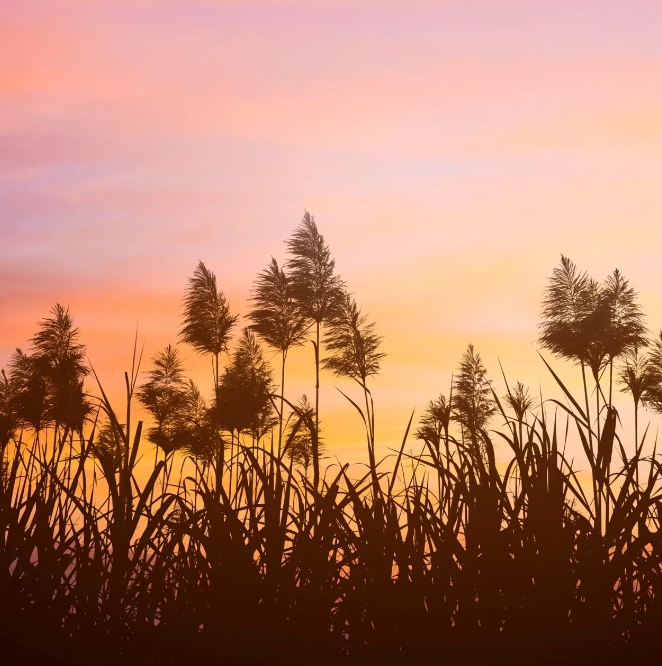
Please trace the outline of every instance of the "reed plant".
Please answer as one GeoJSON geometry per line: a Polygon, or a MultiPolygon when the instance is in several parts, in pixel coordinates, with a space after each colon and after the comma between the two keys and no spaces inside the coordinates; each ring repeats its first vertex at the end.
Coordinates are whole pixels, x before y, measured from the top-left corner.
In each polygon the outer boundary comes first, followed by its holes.
{"type": "MultiPolygon", "coordinates": [[[[252,330],[281,354],[281,386],[277,388],[256,337],[246,329],[222,372],[218,363],[235,322],[211,272],[201,263],[187,291],[183,340],[213,358],[213,396],[208,402],[185,375],[175,346],[154,356],[146,376],[135,345],[132,371],[125,373],[125,405],[112,405],[65,308],[58,306],[39,325],[28,352],[16,351],[0,384],[0,650],[15,663],[185,664],[192,663],[407,663],[428,658],[434,663],[589,663],[638,662],[655,651],[662,620],[662,471],[656,443],[647,429],[628,444],[611,397],[613,385],[632,394],[635,409],[660,410],[662,391],[660,341],[648,342],[634,294],[620,276],[601,287],[564,258],[552,279],[543,310],[542,346],[591,371],[597,401],[592,413],[587,382],[577,398],[548,359],[541,359],[558,386],[558,397],[535,399],[519,381],[498,391],[477,351],[470,345],[460,361],[449,394],[431,402],[410,439],[411,418],[398,449],[378,460],[372,395],[366,381],[377,374],[383,356],[375,329],[345,291],[314,323],[316,367],[353,379],[362,392],[363,406],[349,396],[366,428],[368,466],[332,463],[321,469],[317,407],[285,398],[283,380],[287,349],[303,341],[305,320],[275,260],[258,282],[252,330]],[[146,430],[134,416],[137,396],[153,422],[146,430]],[[574,462],[567,453],[578,441],[585,459],[574,462]],[[319,329],[324,323],[327,359],[321,359],[319,329]],[[565,304],[557,313],[550,308],[554,298],[565,304]],[[582,289],[599,294],[591,303],[582,289]]],[[[303,230],[313,238],[316,232],[310,217],[303,230]]],[[[326,255],[326,277],[333,276],[330,255],[326,255]]]]}

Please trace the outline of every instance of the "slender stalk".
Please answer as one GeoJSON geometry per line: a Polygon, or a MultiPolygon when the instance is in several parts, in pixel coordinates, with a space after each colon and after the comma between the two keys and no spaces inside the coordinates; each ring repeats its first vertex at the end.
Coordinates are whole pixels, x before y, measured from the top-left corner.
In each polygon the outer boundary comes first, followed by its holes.
{"type": "Polygon", "coordinates": [[[374,434],[372,426],[372,416],[369,403],[367,386],[363,382],[362,386],[364,393],[366,412],[366,427],[368,438],[368,447],[369,461],[375,496],[376,497],[379,491],[379,487],[376,470],[375,445],[374,434]]]}
{"type": "Polygon", "coordinates": [[[598,377],[596,376],[595,380],[596,386],[596,425],[597,441],[600,442],[600,386],[598,377]]]}
{"type": "Polygon", "coordinates": [[[284,408],[284,396],[285,374],[285,368],[287,351],[285,348],[282,352],[281,377],[280,405],[279,424],[278,454],[278,458],[280,461],[282,454],[282,440],[283,430],[284,408]]]}
{"type": "Polygon", "coordinates": [[[641,489],[640,488],[639,481],[639,460],[637,454],[639,449],[638,432],[638,400],[635,400],[634,419],[634,426],[635,448],[636,467],[635,470],[635,479],[637,490],[641,489]]]}
{"type": "Polygon", "coordinates": [[[218,398],[219,384],[219,353],[214,353],[214,380],[216,403],[216,423],[214,429],[214,436],[217,440],[217,452],[215,488],[216,498],[219,502],[221,495],[221,491],[223,480],[225,456],[224,455],[224,447],[222,439],[219,433],[220,422],[221,416],[218,398]]]}
{"type": "Polygon", "coordinates": [[[320,358],[320,322],[316,321],[315,363],[316,378],[315,389],[315,435],[312,442],[313,464],[313,484],[316,491],[319,485],[320,472],[319,465],[319,380],[320,358]]]}
{"type": "Polygon", "coordinates": [[[583,387],[585,402],[586,413],[588,429],[588,436],[590,448],[592,453],[595,457],[593,449],[592,440],[592,432],[590,416],[589,401],[588,396],[586,375],[585,370],[585,366],[583,361],[580,362],[582,374],[583,387]]]}

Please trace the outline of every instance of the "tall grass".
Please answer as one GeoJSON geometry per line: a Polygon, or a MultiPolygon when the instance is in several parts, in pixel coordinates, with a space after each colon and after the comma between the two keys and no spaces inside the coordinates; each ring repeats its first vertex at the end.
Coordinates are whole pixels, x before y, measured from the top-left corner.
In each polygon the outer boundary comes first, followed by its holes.
{"type": "MultiPolygon", "coordinates": [[[[590,419],[587,400],[575,398],[550,365],[561,399],[534,401],[519,383],[502,399],[486,380],[481,359],[471,346],[463,359],[450,398],[432,402],[413,440],[408,422],[400,448],[381,461],[375,458],[374,406],[365,380],[377,366],[355,366],[345,357],[337,357],[336,371],[346,362],[364,392],[365,408],[353,403],[365,422],[369,464],[364,475],[334,464],[312,478],[290,451],[304,430],[318,436],[315,410],[300,408],[273,389],[273,408],[282,407],[266,432],[238,426],[223,455],[208,455],[218,443],[201,422],[178,422],[176,433],[187,446],[163,447],[146,474],[137,472],[138,460],[155,445],[143,440],[143,427],[133,412],[140,371],[139,354],[126,378],[126,404],[111,405],[98,378],[82,421],[42,417],[33,423],[3,408],[2,479],[0,486],[0,628],[3,653],[18,663],[155,663],[410,663],[416,659],[435,659],[440,663],[473,663],[480,659],[537,664],[545,659],[583,662],[636,659],[654,650],[662,620],[661,551],[662,470],[654,441],[650,456],[643,453],[649,433],[626,445],[620,437],[618,413],[608,398],[590,419]],[[582,444],[585,457],[575,468],[564,452],[574,438],[582,444]],[[291,421],[283,428],[283,405],[289,406],[291,421]],[[589,482],[579,480],[578,468],[588,470],[589,482]],[[481,400],[461,406],[473,394],[481,400]]],[[[170,348],[145,386],[154,388],[170,369],[169,391],[183,384],[170,348]]],[[[342,334],[353,340],[351,321],[379,342],[350,300],[342,334]]],[[[4,382],[2,405],[10,404],[11,381],[4,382]]],[[[170,430],[153,428],[151,440],[170,430]]],[[[215,389],[222,381],[215,361],[215,389]]]]}

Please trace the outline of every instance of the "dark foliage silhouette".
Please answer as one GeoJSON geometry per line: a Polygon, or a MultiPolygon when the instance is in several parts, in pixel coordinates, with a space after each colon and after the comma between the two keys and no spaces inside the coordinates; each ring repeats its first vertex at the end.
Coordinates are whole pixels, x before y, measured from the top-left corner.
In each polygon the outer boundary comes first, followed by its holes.
{"type": "Polygon", "coordinates": [[[248,329],[244,329],[237,348],[233,355],[231,363],[226,368],[220,382],[217,394],[218,411],[220,415],[220,424],[227,431],[238,434],[243,432],[248,433],[257,441],[274,426],[273,409],[271,397],[273,392],[271,371],[253,333],[248,329]]]}
{"type": "Polygon", "coordinates": [[[306,211],[299,226],[287,242],[288,251],[291,255],[288,265],[292,281],[293,297],[302,316],[308,321],[313,323],[315,328],[315,339],[313,343],[315,358],[316,379],[315,388],[315,416],[316,430],[312,441],[314,486],[318,488],[320,476],[318,443],[319,407],[319,373],[321,356],[320,343],[320,333],[322,325],[329,322],[336,313],[343,294],[343,282],[335,273],[335,261],[331,257],[330,250],[318,230],[313,216],[306,211]]]}
{"type": "Polygon", "coordinates": [[[183,375],[183,368],[176,349],[169,344],[164,350],[156,354],[153,360],[153,368],[148,374],[149,379],[141,386],[138,396],[141,402],[155,421],[155,426],[148,430],[148,439],[157,446],[161,448],[166,455],[183,446],[186,440],[186,412],[189,397],[187,385],[183,375]]]}
{"type": "Polygon", "coordinates": [[[334,313],[330,320],[328,330],[324,340],[325,346],[330,355],[323,360],[322,366],[338,376],[352,379],[360,386],[364,394],[365,412],[361,410],[355,402],[348,398],[360,413],[366,426],[369,460],[374,484],[377,489],[377,470],[375,454],[375,417],[372,396],[367,385],[367,379],[378,374],[381,360],[385,355],[378,351],[381,343],[381,337],[374,333],[375,323],[368,323],[366,316],[362,314],[353,298],[347,293],[341,293],[338,297],[334,313]]]}
{"type": "MultiPolygon", "coordinates": [[[[315,417],[314,408],[310,403],[305,393],[297,403],[290,419],[287,430],[288,442],[287,457],[293,462],[302,466],[307,475],[312,461],[312,451],[313,429],[310,425],[315,424],[315,417]]],[[[321,459],[323,457],[324,447],[324,442],[321,434],[322,430],[318,422],[318,451],[321,459]]]]}
{"type": "Polygon", "coordinates": [[[662,466],[648,427],[631,441],[612,402],[612,383],[631,396],[635,413],[662,411],[662,337],[647,340],[635,294],[617,271],[601,286],[564,258],[551,277],[543,307],[541,346],[579,366],[584,380],[579,401],[544,357],[561,399],[535,396],[519,381],[498,391],[475,347],[469,344],[452,379],[450,393],[430,402],[415,428],[417,444],[407,443],[411,419],[394,454],[378,461],[370,380],[377,376],[383,356],[375,329],[340,285],[327,248],[309,216],[295,235],[292,283],[311,290],[313,270],[324,269],[315,318],[274,260],[257,282],[250,327],[230,349],[229,340],[235,322],[211,272],[200,263],[186,293],[183,340],[212,358],[214,383],[209,399],[186,377],[177,350],[172,345],[157,353],[144,376],[137,350],[131,372],[125,373],[126,405],[112,405],[95,371],[84,363],[85,349],[68,311],[58,305],[40,324],[27,353],[16,350],[0,380],[0,649],[7,663],[89,664],[404,663],[638,663],[655,655],[662,621],[662,466]],[[304,397],[291,403],[274,384],[259,338],[285,357],[311,322],[316,323],[316,351],[322,323],[327,358],[316,357],[316,387],[320,368],[360,386],[364,406],[345,393],[367,429],[369,469],[336,461],[330,440],[323,459],[317,408],[304,397]],[[596,412],[590,416],[585,369],[595,384],[596,412]],[[135,397],[150,418],[146,434],[135,416],[135,397]],[[573,442],[585,456],[577,463],[566,454],[573,442]],[[228,351],[231,359],[221,373],[217,358],[228,351]]]}
{"type": "Polygon", "coordinates": [[[480,356],[473,347],[470,343],[460,362],[459,370],[454,383],[454,392],[455,398],[451,417],[460,425],[462,437],[467,440],[473,456],[481,456],[483,449],[483,433],[490,419],[496,411],[489,382],[487,378],[487,371],[480,356]]]}
{"type": "MultiPolygon", "coordinates": [[[[219,362],[220,355],[228,350],[228,344],[238,316],[230,313],[229,305],[222,291],[218,290],[215,274],[200,261],[186,289],[184,300],[183,326],[179,334],[182,341],[192,346],[198,353],[211,355],[213,360],[213,374],[215,391],[218,392],[220,375],[219,362]]],[[[212,430],[215,441],[215,459],[213,463],[216,468],[217,480],[216,485],[220,492],[224,467],[224,458],[225,448],[218,434],[220,416],[217,412],[211,415],[214,420],[212,430]]]]}
{"type": "Polygon", "coordinates": [[[303,344],[306,338],[308,323],[295,298],[295,285],[273,257],[266,270],[259,274],[253,292],[252,303],[254,308],[248,313],[253,322],[251,328],[269,345],[281,354],[281,376],[278,449],[280,454],[282,448],[285,384],[285,368],[288,351],[292,348],[303,344]]]}

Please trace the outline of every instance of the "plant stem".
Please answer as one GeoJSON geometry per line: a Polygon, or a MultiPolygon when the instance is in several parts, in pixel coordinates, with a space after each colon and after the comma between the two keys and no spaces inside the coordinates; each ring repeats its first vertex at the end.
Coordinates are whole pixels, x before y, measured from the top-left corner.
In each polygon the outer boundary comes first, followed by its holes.
{"type": "Polygon", "coordinates": [[[316,372],[316,380],[315,389],[316,393],[315,404],[315,435],[312,442],[313,454],[313,484],[316,490],[319,485],[320,470],[319,467],[319,372],[320,354],[319,350],[320,340],[320,322],[316,320],[315,364],[316,372]]]}

